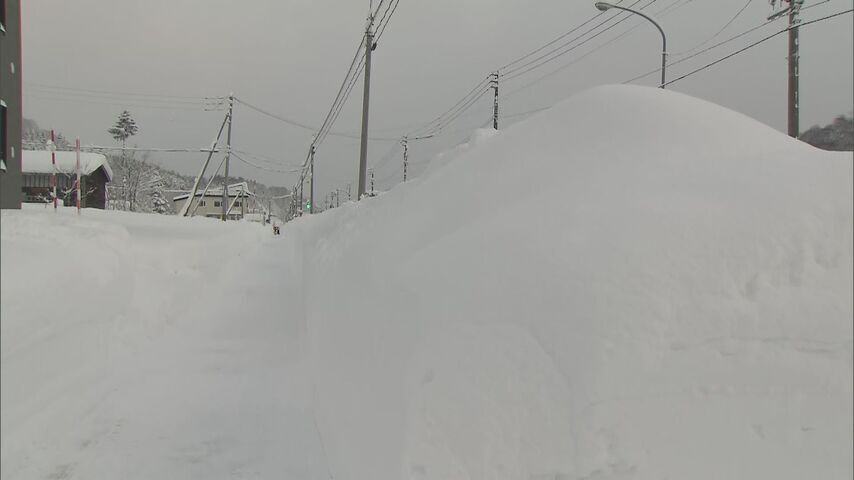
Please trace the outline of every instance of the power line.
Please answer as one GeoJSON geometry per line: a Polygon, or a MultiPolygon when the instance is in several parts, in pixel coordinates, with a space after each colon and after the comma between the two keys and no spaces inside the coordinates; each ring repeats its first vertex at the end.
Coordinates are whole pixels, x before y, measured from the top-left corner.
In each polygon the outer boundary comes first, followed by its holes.
{"type": "MultiPolygon", "coordinates": [[[[244,150],[232,149],[232,152],[237,152],[242,155],[258,161],[267,163],[273,165],[279,165],[283,163],[281,159],[276,159],[266,156],[249,152],[244,150]]],[[[301,166],[301,164],[293,164],[285,162],[284,165],[288,167],[296,168],[301,166]]]]}
{"type": "Polygon", "coordinates": [[[206,98],[199,98],[191,100],[180,100],[165,98],[132,97],[119,95],[107,94],[101,94],[82,92],[69,92],[57,91],[34,86],[34,92],[43,95],[52,95],[61,96],[65,98],[71,98],[92,99],[104,101],[112,101],[133,102],[139,104],[149,104],[171,106],[179,105],[192,106],[204,105],[214,99],[206,98]]]}
{"type": "Polygon", "coordinates": [[[713,40],[726,30],[746,9],[751,4],[753,0],[747,0],[747,2],[716,32],[709,38],[697,45],[689,49],[682,51],[683,52],[668,53],[669,56],[680,56],[692,52],[713,40]]]}
{"type": "MultiPolygon", "coordinates": [[[[344,92],[342,99],[337,105],[331,118],[330,125],[334,125],[341,113],[354,88],[362,74],[365,66],[364,55],[350,82],[344,92]]],[[[324,133],[319,134],[315,142],[317,144],[322,143],[331,132],[328,130],[324,133]]],[[[348,138],[361,139],[361,135],[351,134],[343,134],[348,138]]],[[[391,140],[396,140],[392,138],[391,140]]]]}
{"type": "MultiPolygon", "coordinates": [[[[626,12],[621,11],[596,25],[575,38],[528,62],[520,66],[503,73],[504,80],[508,81],[526,74],[555,60],[586,44],[632,17],[631,15],[626,12]],[[572,44],[609,22],[620,17],[621,15],[623,18],[577,44],[573,45],[572,44]]],[[[651,1],[639,9],[642,10],[657,0],[649,0],[651,1]]],[[[628,7],[631,8],[643,0],[637,0],[628,7]]]]}
{"type": "MultiPolygon", "coordinates": [[[[511,76],[505,80],[512,78],[514,73],[524,70],[524,72],[517,75],[518,76],[554,60],[571,50],[595,38],[594,36],[569,50],[552,57],[555,53],[560,51],[606,24],[620,17],[629,18],[629,13],[620,10],[618,13],[614,14],[577,36],[539,56],[511,69],[507,70],[502,73],[502,77],[511,76]],[[534,65],[530,68],[526,68],[532,65],[534,65]]],[[[627,8],[632,8],[643,0],[636,0],[627,8]]],[[[612,25],[595,36],[598,36],[616,25],[612,25]]],[[[649,0],[648,4],[641,8],[645,8],[657,0],[649,0]]]]}
{"type": "Polygon", "coordinates": [[[471,96],[476,94],[485,86],[489,83],[490,77],[486,76],[471,90],[450,108],[434,119],[420,127],[412,131],[408,136],[417,136],[416,134],[423,132],[429,132],[434,124],[439,123],[447,116],[456,110],[461,105],[470,99],[471,96]]]}
{"type": "Polygon", "coordinates": [[[331,107],[319,129],[318,138],[322,135],[339,102],[357,63],[361,61],[362,51],[365,46],[364,38],[362,38],[352,61],[349,67],[331,107]]]}
{"type": "Polygon", "coordinates": [[[302,171],[302,167],[287,170],[265,167],[249,161],[244,158],[233,150],[232,150],[230,154],[242,162],[257,169],[266,171],[270,172],[281,173],[298,173],[302,171]]]}
{"type": "MultiPolygon", "coordinates": [[[[627,35],[644,25],[644,23],[639,23],[617,36],[594,48],[577,58],[539,77],[528,83],[514,89],[502,96],[505,98],[510,97],[550,77],[559,73],[604,48],[618,41],[627,35]]],[[[688,4],[694,0],[676,0],[656,14],[659,16],[665,16],[688,4]]],[[[615,27],[619,24],[631,18],[630,16],[625,17],[608,29],[615,27]]],[[[592,40],[595,36],[588,39],[592,40]]]]}
{"type": "MultiPolygon", "coordinates": [[[[760,29],[776,21],[778,19],[771,19],[773,20],[768,20],[747,30],[708,47],[683,58],[667,64],[668,67],[677,65],[703,54],[760,29]]],[[[624,84],[636,81],[657,73],[661,71],[661,69],[657,68],[622,82],[624,84]]]]}
{"type": "Polygon", "coordinates": [[[30,82],[24,82],[25,85],[50,89],[77,92],[94,93],[98,94],[130,96],[151,97],[173,99],[186,99],[201,100],[205,98],[219,98],[217,97],[180,96],[174,95],[155,94],[132,92],[126,92],[102,90],[88,89],[61,86],[30,82]]]}
{"type": "MultiPolygon", "coordinates": [[[[604,14],[606,12],[600,12],[592,17],[551,41],[524,55],[500,67],[498,70],[504,70],[518,63],[552,45],[558,42],[578,30],[582,28],[604,14]]],[[[616,4],[621,4],[623,0],[619,0],[616,4]]]]}
{"type": "Polygon", "coordinates": [[[304,129],[313,132],[317,131],[317,128],[313,126],[275,114],[259,107],[249,103],[240,98],[235,96],[235,101],[240,104],[245,106],[257,112],[284,123],[304,129]]]}
{"type": "Polygon", "coordinates": [[[168,105],[140,103],[122,102],[117,101],[111,102],[85,98],[69,97],[37,94],[26,92],[22,95],[25,97],[76,103],[113,106],[122,107],[130,107],[148,109],[186,111],[193,111],[204,112],[204,105],[199,104],[197,108],[192,108],[186,105],[168,105]]]}
{"type": "Polygon", "coordinates": [[[816,19],[806,22],[801,23],[774,33],[716,60],[665,83],[665,86],[679,81],[709,68],[721,62],[739,54],[779,35],[787,32],[793,29],[802,27],[837,17],[849,13],[854,12],[854,9],[848,9],[848,10],[840,12],[816,19]]]}
{"type": "Polygon", "coordinates": [[[381,18],[380,22],[381,26],[378,33],[376,37],[376,42],[378,42],[380,38],[383,34],[387,25],[390,21],[391,18],[394,14],[401,0],[394,0],[393,6],[388,16],[388,20],[383,24],[381,18]]]}

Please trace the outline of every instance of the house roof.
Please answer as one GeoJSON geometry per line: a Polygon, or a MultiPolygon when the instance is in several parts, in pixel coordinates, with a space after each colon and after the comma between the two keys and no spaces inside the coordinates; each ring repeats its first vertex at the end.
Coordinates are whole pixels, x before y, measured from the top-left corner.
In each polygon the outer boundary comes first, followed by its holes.
{"type": "MultiPolygon", "coordinates": [[[[22,173],[44,173],[49,174],[54,172],[50,151],[44,150],[22,150],[22,173]]],[[[105,155],[87,152],[80,152],[81,175],[90,175],[100,168],[102,168],[107,177],[108,181],[112,181],[113,173],[105,155]]],[[[72,174],[76,172],[76,151],[56,151],[56,173],[72,174]]]]}
{"type": "MultiPolygon", "coordinates": [[[[233,184],[228,186],[228,197],[236,197],[239,195],[243,197],[255,196],[248,188],[248,184],[244,183],[233,184]]],[[[222,187],[212,188],[207,191],[204,196],[206,198],[222,198],[222,187]]],[[[173,201],[183,200],[189,198],[190,193],[187,193],[173,197],[173,201]]],[[[195,196],[198,197],[202,197],[202,191],[198,191],[195,196]]]]}

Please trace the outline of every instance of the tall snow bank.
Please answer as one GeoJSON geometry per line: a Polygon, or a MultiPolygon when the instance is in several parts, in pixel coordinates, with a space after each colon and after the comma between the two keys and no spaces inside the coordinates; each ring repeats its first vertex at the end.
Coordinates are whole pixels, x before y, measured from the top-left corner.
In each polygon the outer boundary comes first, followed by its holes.
{"type": "Polygon", "coordinates": [[[852,156],[820,151],[722,107],[669,91],[623,86],[594,88],[460,152],[449,164],[382,196],[292,224],[286,232],[305,242],[308,346],[315,368],[320,425],[333,475],[352,480],[400,479],[757,479],[852,478],[852,156]]]}

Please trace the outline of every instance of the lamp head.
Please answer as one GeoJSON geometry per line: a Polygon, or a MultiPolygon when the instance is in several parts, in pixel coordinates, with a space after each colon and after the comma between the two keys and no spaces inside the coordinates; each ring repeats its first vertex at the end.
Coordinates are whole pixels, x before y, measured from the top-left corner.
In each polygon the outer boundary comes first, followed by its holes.
{"type": "Polygon", "coordinates": [[[597,2],[594,4],[597,9],[604,12],[608,10],[614,6],[609,3],[600,1],[601,2],[597,2]]]}

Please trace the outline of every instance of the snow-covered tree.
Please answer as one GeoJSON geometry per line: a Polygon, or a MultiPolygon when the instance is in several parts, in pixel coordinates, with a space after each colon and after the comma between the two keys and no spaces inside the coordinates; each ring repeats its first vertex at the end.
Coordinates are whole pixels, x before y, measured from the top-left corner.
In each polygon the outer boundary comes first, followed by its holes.
{"type": "Polygon", "coordinates": [[[164,192],[164,187],[165,183],[160,173],[159,169],[151,169],[149,184],[152,211],[161,214],[169,213],[169,202],[165,199],[164,192]]]}
{"type": "Polygon", "coordinates": [[[802,133],[799,137],[801,140],[818,148],[837,151],[854,151],[854,116],[840,115],[830,124],[823,127],[818,126],[814,126],[802,133]]]}
{"type": "Polygon", "coordinates": [[[122,147],[125,147],[127,139],[135,135],[138,131],[138,126],[128,110],[124,110],[120,115],[114,126],[107,131],[116,140],[122,142],[122,147]]]}

